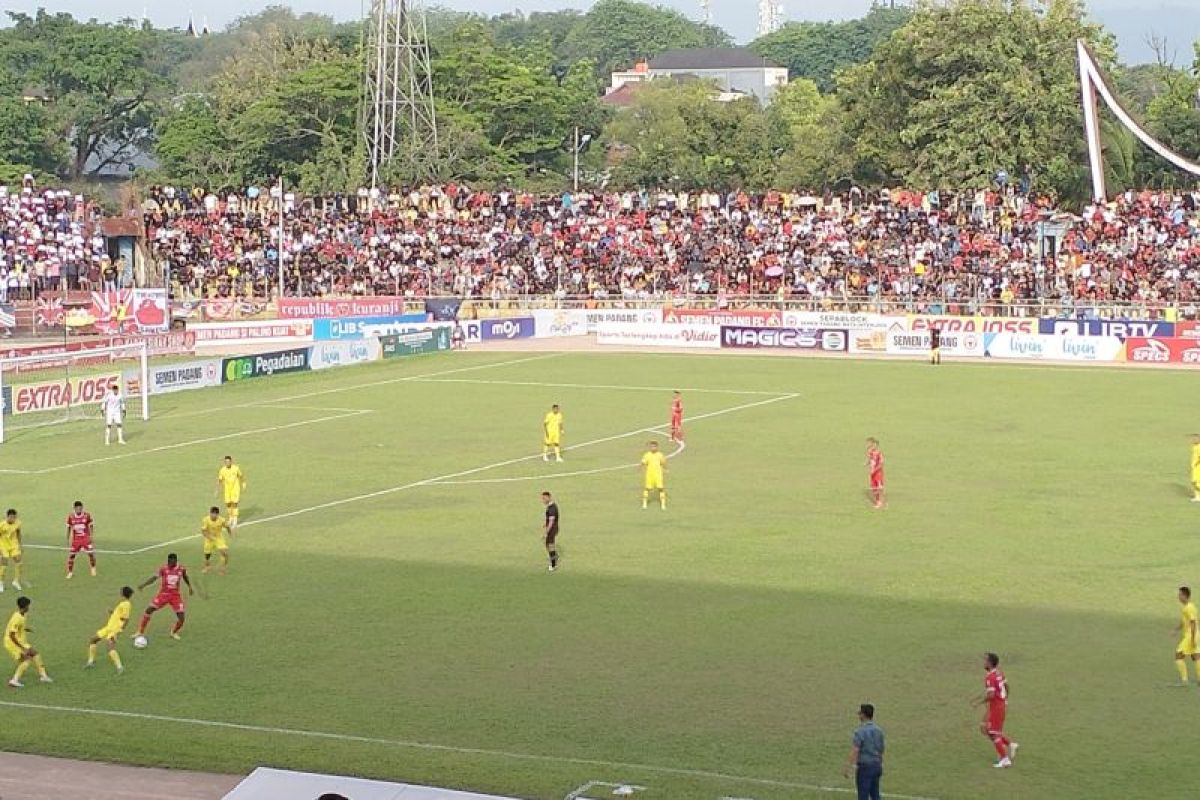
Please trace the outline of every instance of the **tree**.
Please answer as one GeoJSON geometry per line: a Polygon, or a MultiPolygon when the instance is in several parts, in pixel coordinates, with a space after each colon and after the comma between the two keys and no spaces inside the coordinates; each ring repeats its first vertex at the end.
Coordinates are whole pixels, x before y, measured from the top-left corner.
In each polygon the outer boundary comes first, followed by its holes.
{"type": "Polygon", "coordinates": [[[130,21],[111,25],[94,22],[80,23],[67,14],[50,14],[40,9],[35,16],[10,12],[12,26],[0,32],[0,65],[46,91],[48,117],[60,138],[70,143],[71,153],[65,172],[73,179],[115,165],[127,163],[150,144],[152,137],[151,108],[169,88],[166,76],[170,69],[159,33],[148,26],[137,27],[130,21]]]}
{"type": "Polygon", "coordinates": [[[604,139],[614,156],[612,179],[616,185],[626,187],[697,189],[764,189],[773,184],[777,157],[787,145],[783,129],[774,125],[755,98],[744,98],[728,102],[716,101],[717,88],[706,82],[677,83],[660,79],[637,87],[632,106],[617,114],[605,130],[604,139]]]}
{"type": "Polygon", "coordinates": [[[847,155],[851,148],[844,142],[839,109],[836,98],[830,95],[822,95],[813,81],[797,78],[777,92],[767,113],[777,131],[776,136],[785,143],[780,153],[775,185],[818,190],[852,171],[852,161],[847,155]]]}
{"type": "Polygon", "coordinates": [[[562,46],[562,62],[568,63],[588,58],[595,63],[598,76],[605,81],[612,71],[630,68],[637,62],[671,49],[703,47],[726,47],[731,45],[731,38],[720,28],[695,22],[674,10],[627,0],[598,0],[567,36],[562,46]]]}
{"type": "Polygon", "coordinates": [[[1013,172],[1026,163],[1036,165],[1040,188],[1076,198],[1087,197],[1085,175],[1080,166],[1086,164],[1075,54],[1076,39],[1089,41],[1103,63],[1111,66],[1115,47],[1096,25],[1086,22],[1081,0],[953,0],[944,4],[919,5],[909,21],[878,47],[872,61],[844,72],[839,82],[839,99],[845,112],[846,131],[855,143],[857,176],[872,181],[897,181],[918,187],[987,185],[1001,168],[1013,172]]]}
{"type": "Polygon", "coordinates": [[[788,23],[778,30],[757,39],[749,45],[752,50],[772,62],[788,68],[791,78],[806,78],[812,80],[823,93],[835,90],[835,74],[841,69],[867,61],[879,43],[885,40],[909,19],[911,12],[906,8],[874,6],[864,18],[839,22],[804,22],[788,23]]]}
{"type": "Polygon", "coordinates": [[[237,153],[229,146],[229,139],[211,103],[204,97],[193,95],[181,99],[172,110],[160,116],[156,121],[156,154],[162,170],[173,180],[193,185],[239,185],[244,182],[237,153]]]}

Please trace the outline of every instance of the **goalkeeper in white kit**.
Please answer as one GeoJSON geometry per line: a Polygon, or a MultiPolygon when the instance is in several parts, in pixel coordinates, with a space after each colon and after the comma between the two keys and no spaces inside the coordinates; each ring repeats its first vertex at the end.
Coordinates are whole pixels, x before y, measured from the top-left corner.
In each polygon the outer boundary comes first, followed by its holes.
{"type": "Polygon", "coordinates": [[[105,444],[110,446],[112,429],[115,425],[119,444],[125,444],[123,432],[123,422],[126,410],[124,400],[120,394],[120,390],[118,384],[111,384],[109,393],[103,399],[101,404],[105,422],[105,444]]]}

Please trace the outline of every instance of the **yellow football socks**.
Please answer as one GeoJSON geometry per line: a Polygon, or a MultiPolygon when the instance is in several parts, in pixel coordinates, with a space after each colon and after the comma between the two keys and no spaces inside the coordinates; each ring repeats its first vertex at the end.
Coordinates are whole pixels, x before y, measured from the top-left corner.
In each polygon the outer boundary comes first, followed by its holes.
{"type": "Polygon", "coordinates": [[[94,662],[96,654],[97,648],[97,644],[89,644],[88,651],[88,663],[94,662]]]}
{"type": "Polygon", "coordinates": [[[1186,662],[1184,659],[1176,659],[1175,663],[1180,677],[1181,682],[1187,683],[1188,679],[1188,672],[1186,662]]]}
{"type": "Polygon", "coordinates": [[[117,669],[119,670],[123,669],[122,661],[118,652],[115,650],[109,650],[108,655],[109,658],[117,669]]]}

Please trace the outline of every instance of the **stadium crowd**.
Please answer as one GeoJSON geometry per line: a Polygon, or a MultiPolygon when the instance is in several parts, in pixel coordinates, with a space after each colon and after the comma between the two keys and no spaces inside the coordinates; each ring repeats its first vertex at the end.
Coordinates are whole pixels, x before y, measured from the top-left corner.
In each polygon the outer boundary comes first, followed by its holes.
{"type": "MultiPolygon", "coordinates": [[[[152,186],[142,208],[150,254],[168,269],[180,297],[265,295],[276,283],[281,208],[286,292],[305,295],[450,294],[489,298],[535,293],[625,299],[673,294],[754,294],[832,302],[848,296],[899,301],[1008,304],[1036,298],[1062,304],[1113,301],[1194,303],[1200,274],[1200,197],[1187,193],[1130,193],[1076,216],[1059,212],[1043,199],[1000,183],[987,190],[952,195],[887,189],[867,194],[858,189],[821,197],[774,191],[763,194],[643,192],[543,195],[449,185],[386,193],[373,190],[311,198],[271,188],[216,192],[152,186]]],[[[99,276],[103,238],[92,236],[78,196],[25,190],[2,196],[4,268],[22,275],[99,276]]]]}
{"type": "Polygon", "coordinates": [[[20,186],[12,187],[0,185],[0,300],[29,296],[43,290],[57,290],[63,281],[74,287],[99,287],[106,281],[116,285],[125,279],[132,285],[132,273],[126,274],[127,268],[109,257],[106,240],[96,224],[100,215],[98,208],[85,202],[84,197],[66,189],[45,189],[37,186],[32,175],[25,175],[20,186]]]}

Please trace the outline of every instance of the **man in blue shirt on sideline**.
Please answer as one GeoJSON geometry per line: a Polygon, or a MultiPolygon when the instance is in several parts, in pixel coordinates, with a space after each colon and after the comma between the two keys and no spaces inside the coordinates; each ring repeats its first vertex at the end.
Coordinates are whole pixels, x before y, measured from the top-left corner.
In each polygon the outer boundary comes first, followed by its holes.
{"type": "Polygon", "coordinates": [[[858,796],[858,800],[881,800],[880,784],[883,771],[883,760],[885,748],[885,734],[874,722],[874,705],[865,703],[860,706],[858,714],[860,724],[853,733],[852,746],[843,774],[848,778],[854,770],[858,796]]]}

